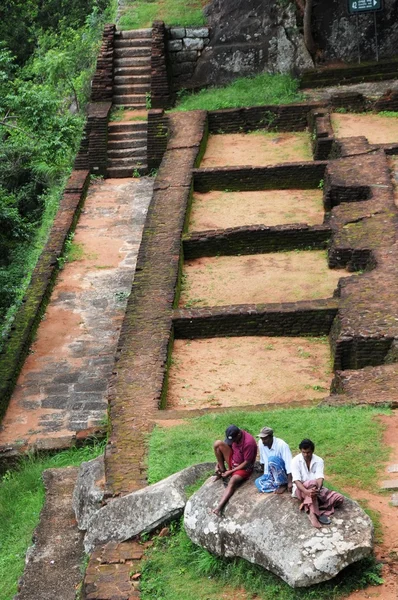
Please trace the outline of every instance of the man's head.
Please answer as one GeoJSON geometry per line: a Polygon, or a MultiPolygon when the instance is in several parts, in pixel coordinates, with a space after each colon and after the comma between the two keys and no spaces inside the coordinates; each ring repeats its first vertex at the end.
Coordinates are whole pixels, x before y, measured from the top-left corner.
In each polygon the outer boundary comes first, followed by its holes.
{"type": "Polygon", "coordinates": [[[310,461],[314,452],[315,448],[315,446],[313,442],[309,439],[303,439],[299,445],[299,448],[302,454],[305,459],[310,461]]]}
{"type": "Polygon", "coordinates": [[[261,440],[264,446],[266,446],[269,448],[273,447],[272,446],[273,440],[273,429],[268,427],[263,427],[258,436],[261,440]]]}
{"type": "Polygon", "coordinates": [[[233,442],[238,442],[241,436],[241,431],[238,427],[234,425],[230,425],[226,430],[225,435],[225,443],[231,446],[233,442]]]}

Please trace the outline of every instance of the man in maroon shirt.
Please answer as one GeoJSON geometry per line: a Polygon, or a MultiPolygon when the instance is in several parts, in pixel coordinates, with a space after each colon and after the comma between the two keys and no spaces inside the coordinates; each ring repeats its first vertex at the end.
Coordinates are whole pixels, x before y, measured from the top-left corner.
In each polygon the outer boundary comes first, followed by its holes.
{"type": "Polygon", "coordinates": [[[224,507],[239,485],[248,479],[252,473],[257,453],[257,443],[254,437],[250,434],[234,425],[230,425],[226,430],[226,437],[224,441],[218,439],[214,444],[214,451],[217,459],[216,474],[216,478],[222,478],[227,485],[224,493],[218,505],[213,511],[217,516],[221,516],[221,512],[224,507]]]}

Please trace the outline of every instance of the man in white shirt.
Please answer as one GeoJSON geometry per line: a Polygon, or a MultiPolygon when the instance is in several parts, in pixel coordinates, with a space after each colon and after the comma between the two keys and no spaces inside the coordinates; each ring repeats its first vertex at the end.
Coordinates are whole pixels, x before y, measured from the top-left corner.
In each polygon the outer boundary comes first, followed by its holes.
{"type": "Polygon", "coordinates": [[[324,463],[323,459],[314,454],[315,446],[313,442],[308,439],[303,439],[299,446],[301,453],[294,457],[291,464],[292,477],[294,483],[292,495],[301,501],[300,510],[304,510],[308,513],[310,521],[314,527],[319,528],[324,524],[330,524],[329,515],[333,514],[334,508],[340,506],[343,501],[343,496],[323,486],[324,476],[324,463]]]}
{"type": "Polygon", "coordinates": [[[269,493],[274,492],[277,494],[281,494],[287,490],[292,491],[292,482],[291,467],[292,455],[288,444],[281,439],[274,436],[272,428],[264,427],[258,435],[259,439],[258,445],[260,456],[260,462],[264,467],[264,475],[256,479],[255,483],[259,491],[263,493],[269,493]]]}

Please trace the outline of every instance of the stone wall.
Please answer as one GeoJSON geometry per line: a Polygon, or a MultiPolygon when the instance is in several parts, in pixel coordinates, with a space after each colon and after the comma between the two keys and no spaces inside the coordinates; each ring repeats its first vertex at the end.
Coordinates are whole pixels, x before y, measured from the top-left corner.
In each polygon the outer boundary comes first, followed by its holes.
{"type": "Polygon", "coordinates": [[[177,90],[190,87],[190,81],[196,68],[197,62],[203,51],[208,45],[210,41],[210,31],[207,27],[195,28],[171,27],[167,29],[167,45],[168,59],[172,75],[173,89],[177,90]]]}
{"type": "Polygon", "coordinates": [[[328,335],[338,309],[338,301],[333,299],[317,300],[292,303],[211,307],[194,309],[180,309],[174,311],[173,320],[175,337],[181,339],[189,339],[231,336],[300,336],[304,335],[313,336],[323,336],[328,335]]]}
{"type": "Polygon", "coordinates": [[[323,225],[292,224],[275,226],[256,225],[219,230],[195,232],[183,238],[183,251],[185,259],[193,259],[205,256],[230,255],[238,255],[285,251],[301,249],[323,249],[327,247],[332,231],[330,227],[323,225]]]}
{"type": "Polygon", "coordinates": [[[170,81],[170,76],[167,64],[167,53],[166,42],[167,36],[164,22],[160,21],[154,21],[152,28],[151,63],[151,104],[152,108],[169,108],[172,103],[172,91],[170,81]]]}
{"type": "Polygon", "coordinates": [[[149,172],[153,169],[157,169],[160,165],[167,147],[168,133],[168,118],[164,113],[164,109],[152,109],[148,111],[147,147],[147,154],[148,168],[149,172]]]}

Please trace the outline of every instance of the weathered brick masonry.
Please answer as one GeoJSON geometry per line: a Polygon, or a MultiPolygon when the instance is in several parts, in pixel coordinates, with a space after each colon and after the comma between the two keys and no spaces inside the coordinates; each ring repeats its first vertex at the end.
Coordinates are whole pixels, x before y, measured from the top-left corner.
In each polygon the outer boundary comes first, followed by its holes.
{"type": "Polygon", "coordinates": [[[154,193],[148,214],[138,257],[136,273],[120,337],[114,379],[109,397],[112,431],[106,454],[106,476],[109,495],[124,494],[145,485],[145,435],[151,428],[151,418],[161,405],[172,326],[172,313],[179,272],[181,239],[191,188],[191,171],[201,154],[206,130],[206,112],[197,112],[193,114],[179,114],[170,116],[171,137],[155,183],[154,193]]]}
{"type": "Polygon", "coordinates": [[[164,113],[164,109],[153,109],[148,111],[147,147],[147,156],[148,170],[150,171],[159,167],[167,147],[168,133],[168,118],[164,113]]]}
{"type": "Polygon", "coordinates": [[[251,305],[241,305],[175,310],[173,318],[174,328],[174,334],[176,338],[204,338],[228,336],[299,336],[303,335],[314,336],[321,336],[328,335],[334,318],[337,313],[338,301],[334,299],[322,299],[318,300],[290,303],[251,305]]]}
{"type": "Polygon", "coordinates": [[[91,102],[103,102],[107,100],[111,101],[113,96],[113,64],[114,42],[116,27],[114,24],[105,24],[101,47],[97,60],[96,71],[92,80],[91,93],[91,102]]]}
{"type": "Polygon", "coordinates": [[[0,354],[0,418],[4,416],[9,401],[18,375],[29,350],[30,345],[51,294],[59,266],[58,259],[62,254],[66,240],[75,226],[88,189],[89,179],[89,171],[73,171],[68,181],[46,245],[33,272],[31,280],[20,308],[17,313],[6,343],[0,354]]]}
{"type": "Polygon", "coordinates": [[[308,162],[306,163],[287,163],[266,167],[219,167],[194,169],[194,190],[200,192],[207,192],[213,190],[247,191],[273,189],[317,189],[324,178],[327,162],[308,162]]]}
{"type": "Polygon", "coordinates": [[[183,239],[183,251],[185,259],[192,259],[206,256],[248,254],[262,253],[293,250],[298,249],[321,249],[326,248],[332,232],[329,226],[321,225],[309,226],[305,224],[292,224],[288,225],[272,226],[256,225],[217,230],[194,232],[183,239]]]}
{"type": "Polygon", "coordinates": [[[164,22],[160,21],[154,21],[152,28],[151,70],[151,104],[152,108],[169,108],[172,103],[172,94],[169,80],[170,78],[167,67],[166,50],[166,31],[164,22]]]}

